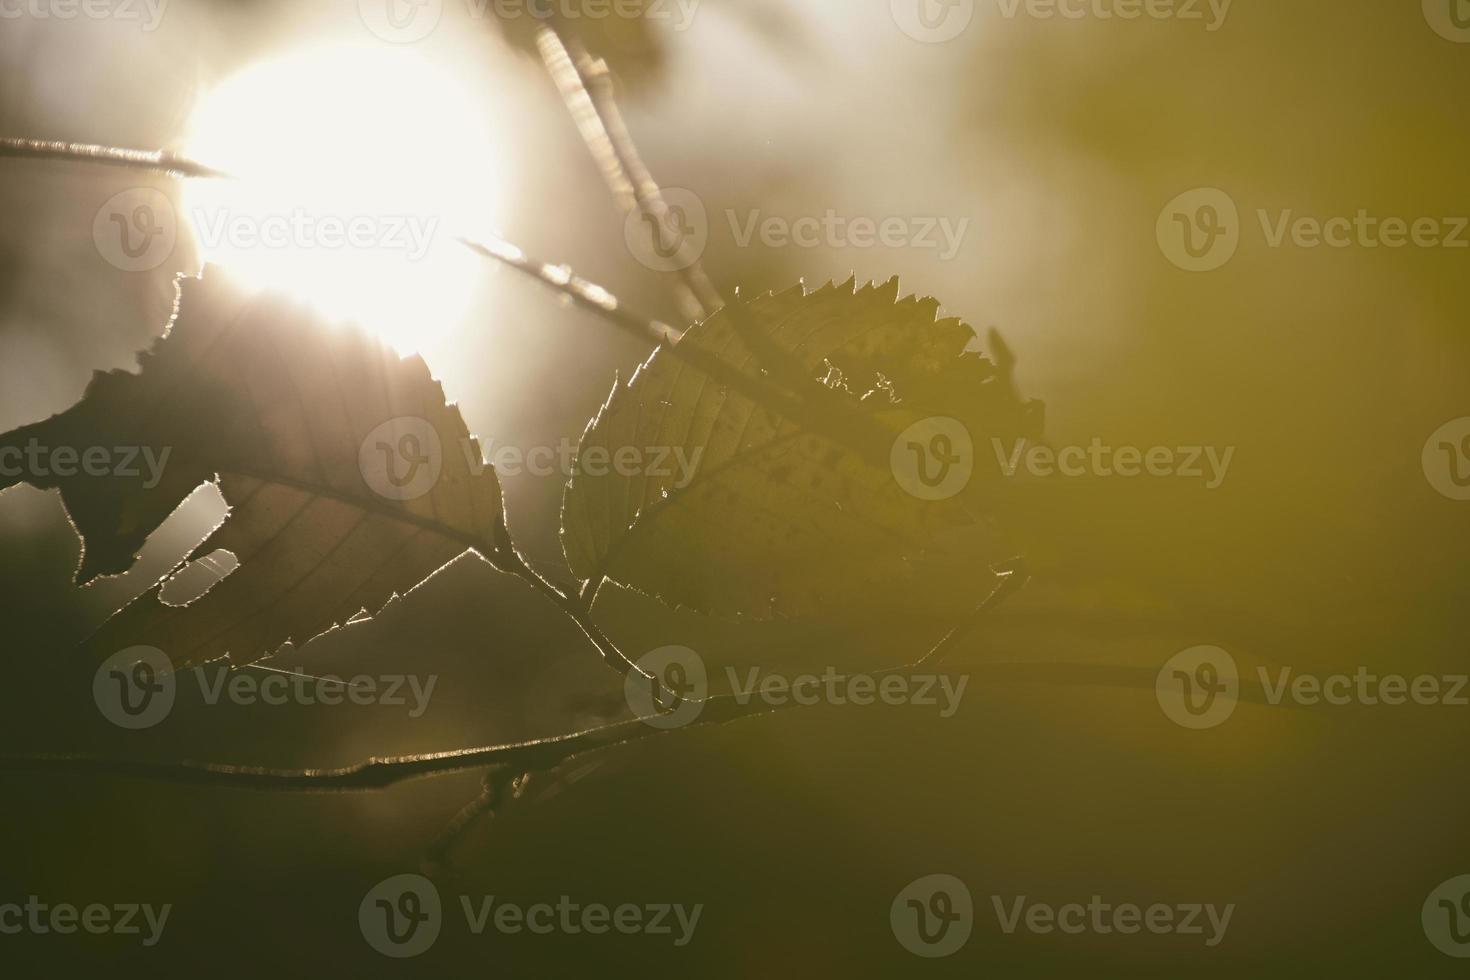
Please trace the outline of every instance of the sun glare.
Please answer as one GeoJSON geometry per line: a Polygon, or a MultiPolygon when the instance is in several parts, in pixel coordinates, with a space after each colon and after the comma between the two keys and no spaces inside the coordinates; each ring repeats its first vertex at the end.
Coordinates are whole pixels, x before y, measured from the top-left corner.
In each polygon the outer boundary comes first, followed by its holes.
{"type": "Polygon", "coordinates": [[[492,107],[470,97],[439,69],[410,51],[347,45],[312,48],[258,64],[225,81],[196,107],[187,149],[189,155],[241,179],[190,181],[184,204],[202,256],[248,284],[289,291],[337,319],[357,322],[380,334],[402,352],[421,349],[459,322],[469,307],[480,261],[456,242],[457,236],[497,225],[497,166],[487,128],[492,107]]]}

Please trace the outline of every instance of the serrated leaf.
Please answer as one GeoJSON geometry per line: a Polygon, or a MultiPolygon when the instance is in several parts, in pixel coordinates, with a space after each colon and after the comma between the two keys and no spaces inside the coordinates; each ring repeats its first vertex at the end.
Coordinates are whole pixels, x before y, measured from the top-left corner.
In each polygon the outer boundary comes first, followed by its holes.
{"type": "MultiPolygon", "coordinates": [[[[984,523],[984,486],[995,472],[969,460],[975,478],[950,499],[922,499],[903,486],[892,468],[804,420],[794,419],[723,385],[661,349],[613,391],[582,437],[578,465],[564,493],[562,540],[567,560],[576,577],[600,581],[604,577],[699,612],[801,617],[830,612],[835,603],[862,604],[904,585],[926,589],[924,564],[937,554],[941,530],[984,523]],[[593,466],[630,446],[645,459],[675,451],[699,461],[694,479],[680,486],[680,473],[593,466]]],[[[898,297],[897,279],[882,285],[830,285],[809,295],[800,287],[759,298],[744,308],[744,329],[763,335],[794,375],[785,383],[792,392],[823,380],[846,408],[862,413],[895,440],[916,422],[937,417],[960,421],[977,448],[1035,433],[1040,407],[1016,396],[1005,357],[1001,364],[968,350],[975,333],[958,319],[938,319],[935,300],[898,297]]],[[[779,375],[750,349],[729,309],[690,329],[680,342],[713,354],[741,373],[767,381],[779,375]]],[[[997,553],[943,566],[969,568],[1010,556],[997,553]]]]}
{"type": "Polygon", "coordinates": [[[334,325],[283,298],[242,293],[209,268],[201,279],[181,279],[178,310],[167,334],[139,357],[140,371],[97,373],[79,404],[59,415],[0,437],[0,452],[6,447],[138,448],[166,461],[156,485],[144,466],[137,475],[28,473],[0,482],[0,491],[20,481],[57,489],[84,543],[78,582],[127,571],[148,535],[200,484],[214,480],[231,510],[190,558],[228,550],[240,567],[187,606],[161,603],[162,581],[111,618],[86,644],[101,656],[139,643],[159,647],[180,667],[226,656],[249,663],[292,641],[303,642],[367,610],[376,613],[394,594],[406,592],[470,548],[489,553],[504,534],[502,495],[493,468],[479,465],[481,451],[420,357],[401,358],[370,333],[334,325]]]}

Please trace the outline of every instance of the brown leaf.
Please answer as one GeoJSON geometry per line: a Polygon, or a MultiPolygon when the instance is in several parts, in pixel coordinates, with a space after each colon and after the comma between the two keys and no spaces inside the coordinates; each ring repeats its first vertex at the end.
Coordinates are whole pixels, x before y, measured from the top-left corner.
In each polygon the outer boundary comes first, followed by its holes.
{"type": "Polygon", "coordinates": [[[188,606],[170,606],[158,600],[163,581],[118,612],[86,644],[101,657],[138,643],[162,648],[177,668],[226,656],[245,663],[266,656],[288,641],[304,642],[365,610],[375,613],[396,593],[404,593],[470,548],[489,555],[505,537],[501,494],[493,468],[481,464],[480,448],[420,357],[400,358],[377,338],[355,328],[339,327],[279,297],[244,294],[210,268],[201,279],[181,279],[178,311],[168,333],[140,358],[140,371],[97,373],[80,403],[60,415],[0,437],[0,448],[38,446],[50,451],[67,446],[81,458],[91,448],[111,449],[114,461],[136,447],[135,473],[56,475],[57,465],[0,482],[0,491],[17,482],[58,489],[84,544],[78,582],[127,571],[148,535],[200,484],[214,481],[232,510],[190,558],[226,549],[238,558],[240,567],[188,606]]]}

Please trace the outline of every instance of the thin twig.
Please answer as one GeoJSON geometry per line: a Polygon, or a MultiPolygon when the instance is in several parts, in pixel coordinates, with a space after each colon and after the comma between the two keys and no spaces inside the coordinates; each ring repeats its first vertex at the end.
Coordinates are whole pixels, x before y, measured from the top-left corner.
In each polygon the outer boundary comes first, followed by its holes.
{"type": "MultiPolygon", "coordinates": [[[[659,237],[661,229],[670,227],[673,214],[661,187],[647,167],[624,120],[614,90],[614,82],[605,60],[593,57],[578,41],[563,38],[549,23],[538,28],[537,45],[548,72],[620,208],[627,214],[637,209],[651,225],[650,234],[659,237]]],[[[734,307],[727,304],[704,269],[685,236],[678,237],[674,256],[693,320],[704,321],[713,310],[724,308],[732,318],[734,327],[761,366],[794,390],[805,391],[803,377],[795,360],[752,325],[737,296],[734,307]]],[[[807,390],[807,397],[818,396],[807,390]]]]}
{"type": "Polygon", "coordinates": [[[570,594],[558,588],[530,567],[514,544],[503,522],[497,522],[493,549],[489,557],[497,568],[521,578],[548,599],[577,625],[610,667],[623,677],[632,670],[652,683],[654,679],[631,662],[612,640],[592,620],[589,609],[583,606],[578,595],[570,594]]]}
{"type": "Polygon", "coordinates": [[[518,797],[530,773],[515,775],[512,770],[496,769],[485,775],[481,793],[459,811],[426,851],[425,862],[429,870],[437,870],[446,864],[452,850],[477,823],[486,818],[497,818],[508,799],[518,797]]]}
{"type": "MultiPolygon", "coordinates": [[[[550,25],[543,25],[537,32],[537,46],[544,63],[584,141],[624,214],[638,209],[651,222],[651,234],[658,236],[660,229],[669,227],[671,212],[661,188],[642,159],[621,115],[613,90],[613,81],[604,60],[594,58],[576,42],[563,39],[550,25]]],[[[675,245],[675,256],[687,313],[691,320],[700,321],[725,304],[685,237],[681,236],[675,245]]]]}
{"type": "Polygon", "coordinates": [[[592,311],[609,323],[642,342],[654,344],[709,376],[713,381],[726,386],[799,426],[813,429],[880,466],[887,467],[892,437],[868,413],[830,398],[830,391],[813,378],[803,382],[810,387],[793,388],[768,381],[764,375],[746,371],[708,349],[681,340],[681,334],[669,325],[626,309],[610,291],[573,275],[569,269],[540,262],[502,239],[460,239],[475,252],[511,267],[557,290],[579,307],[592,311]]]}
{"type": "MultiPolygon", "coordinates": [[[[698,716],[680,729],[661,729],[637,718],[563,736],[525,742],[388,758],[372,758],[352,766],[330,769],[287,770],[186,761],[122,760],[80,755],[0,758],[0,771],[84,774],[154,779],[187,784],[221,785],[245,789],[319,792],[380,789],[414,778],[488,767],[523,773],[551,771],[576,756],[676,731],[726,723],[771,712],[804,706],[792,701],[777,707],[761,699],[723,695],[703,699],[698,716]]],[[[998,581],[971,613],[917,661],[874,674],[880,676],[913,670],[940,660],[996,606],[1026,583],[1028,574],[1018,560],[996,569],[998,581]]]]}
{"type": "Polygon", "coordinates": [[[673,348],[682,335],[682,331],[666,323],[629,310],[611,292],[596,284],[576,276],[567,266],[549,264],[532,258],[517,246],[497,237],[460,238],[460,242],[476,253],[505,265],[554,289],[578,306],[595,314],[642,341],[673,348]]]}
{"type": "MultiPolygon", "coordinates": [[[[886,466],[891,438],[867,414],[847,406],[829,405],[826,412],[812,413],[810,399],[736,367],[708,350],[678,342],[683,333],[670,325],[626,309],[609,290],[574,275],[567,267],[537,261],[513,244],[494,236],[459,239],[468,248],[547,285],[578,305],[643,342],[658,345],[711,377],[801,427],[815,414],[819,419],[821,433],[879,465],[886,466]]],[[[189,176],[228,178],[230,174],[174,154],[75,144],[43,143],[33,140],[0,138],[0,158],[44,157],[189,176]]],[[[821,387],[814,379],[809,384],[821,387]]]]}
{"type": "Polygon", "coordinates": [[[168,151],[144,151],[95,145],[0,137],[0,157],[58,160],[108,165],[122,168],[202,178],[230,178],[229,174],[168,151]]]}

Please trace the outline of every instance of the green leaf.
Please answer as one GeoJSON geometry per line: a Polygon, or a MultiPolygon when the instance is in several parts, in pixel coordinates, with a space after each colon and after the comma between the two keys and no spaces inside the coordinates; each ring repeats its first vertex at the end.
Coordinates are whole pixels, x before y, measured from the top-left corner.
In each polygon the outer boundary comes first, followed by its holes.
{"type": "Polygon", "coordinates": [[[98,373],[78,405],[48,420],[0,436],[0,448],[33,446],[74,450],[138,448],[137,459],[164,460],[157,474],[135,461],[136,475],[39,472],[37,468],[0,485],[0,491],[22,480],[40,488],[57,488],[84,543],[78,582],[126,571],[149,534],[200,484],[214,481],[231,510],[191,559],[225,549],[239,559],[239,568],[183,607],[159,601],[166,578],[111,618],[86,644],[102,657],[137,643],[160,647],[178,667],[227,656],[244,663],[266,656],[288,641],[304,642],[412,588],[469,548],[490,554],[505,537],[501,492],[493,468],[482,465],[479,447],[420,357],[402,359],[371,334],[332,324],[283,298],[242,294],[208,268],[202,279],[181,279],[178,312],[167,334],[140,358],[140,371],[98,373]]]}
{"type": "MultiPolygon", "coordinates": [[[[986,586],[972,577],[1006,555],[988,527],[985,489],[999,474],[981,463],[993,437],[1009,443],[1038,433],[1040,404],[1019,399],[1010,380],[1010,355],[992,334],[998,361],[968,350],[975,333],[958,319],[938,317],[934,299],[899,298],[896,278],[883,285],[829,285],[809,295],[801,286],[751,302],[737,320],[727,308],[692,328],[679,343],[712,353],[734,369],[824,408],[801,420],[753,400],[660,349],[625,384],[617,384],[582,438],[576,470],[564,491],[562,541],[568,563],[579,579],[601,581],[603,577],[698,612],[769,617],[822,617],[839,606],[859,608],[936,598],[962,603],[986,586]],[[970,441],[963,484],[940,499],[926,499],[905,470],[909,427],[937,417],[970,441]],[[884,433],[883,456],[861,451],[825,424],[832,403],[884,433]],[[677,467],[619,467],[605,462],[631,446],[645,464],[661,455],[698,461],[692,480],[683,480],[677,467]],[[970,527],[972,547],[955,549],[955,528],[970,527]],[[764,358],[744,342],[755,336],[764,358]]],[[[919,453],[927,450],[927,429],[920,428],[919,453]]]]}

